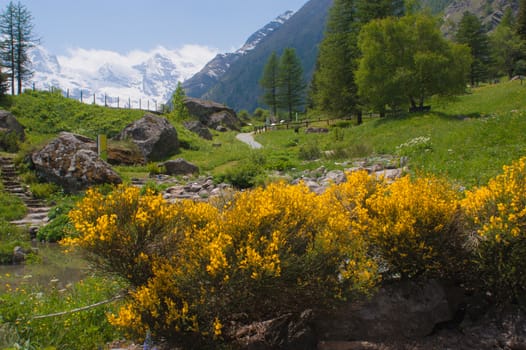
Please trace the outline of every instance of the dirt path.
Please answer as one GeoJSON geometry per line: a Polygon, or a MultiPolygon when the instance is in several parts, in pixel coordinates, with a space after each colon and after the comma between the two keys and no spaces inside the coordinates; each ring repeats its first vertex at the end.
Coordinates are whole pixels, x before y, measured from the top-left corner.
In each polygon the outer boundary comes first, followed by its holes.
{"type": "Polygon", "coordinates": [[[236,135],[236,138],[242,142],[246,143],[247,144],[252,148],[255,149],[259,149],[263,147],[260,143],[256,142],[253,137],[253,133],[241,133],[236,135]]]}

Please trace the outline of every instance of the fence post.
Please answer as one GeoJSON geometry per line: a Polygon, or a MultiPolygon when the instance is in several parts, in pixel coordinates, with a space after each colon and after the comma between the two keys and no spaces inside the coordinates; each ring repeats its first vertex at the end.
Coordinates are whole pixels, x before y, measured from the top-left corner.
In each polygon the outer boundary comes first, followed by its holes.
{"type": "Polygon", "coordinates": [[[83,100],[83,92],[81,88],[80,93],[80,101],[82,104],[83,100]]]}
{"type": "Polygon", "coordinates": [[[69,87],[66,92],[66,97],[69,98],[69,87]]]}
{"type": "Polygon", "coordinates": [[[141,102],[142,102],[140,97],[139,102],[139,110],[141,110],[141,102]]]}
{"type": "Polygon", "coordinates": [[[107,107],[107,96],[105,92],[104,99],[104,106],[107,107]]]}
{"type": "Polygon", "coordinates": [[[93,95],[93,104],[96,104],[96,101],[95,103],[96,99],[95,92],[93,95]]]}
{"type": "Polygon", "coordinates": [[[128,109],[131,109],[131,99],[129,96],[128,105],[128,109]]]}
{"type": "Polygon", "coordinates": [[[33,82],[32,85],[33,91],[35,91],[35,82],[33,82]]]}
{"type": "Polygon", "coordinates": [[[117,100],[117,108],[121,108],[119,106],[120,97],[118,95],[117,100]]]}

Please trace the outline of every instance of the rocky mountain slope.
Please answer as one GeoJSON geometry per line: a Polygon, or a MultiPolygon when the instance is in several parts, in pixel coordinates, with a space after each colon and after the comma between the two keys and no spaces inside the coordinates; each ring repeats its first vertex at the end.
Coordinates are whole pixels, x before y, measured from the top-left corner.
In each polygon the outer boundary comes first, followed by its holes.
{"type": "Polygon", "coordinates": [[[72,98],[80,99],[82,92],[83,101],[92,103],[94,93],[97,103],[123,107],[130,103],[137,109],[140,100],[144,109],[149,105],[152,110],[169,100],[179,81],[183,81],[199,71],[210,58],[210,52],[203,50],[204,56],[198,59],[190,55],[160,47],[148,53],[141,53],[135,57],[130,57],[107,52],[93,52],[86,50],[76,57],[59,57],[49,52],[43,47],[35,47],[30,53],[30,58],[35,72],[32,81],[25,87],[46,90],[53,88],[59,89],[72,98]],[[93,61],[85,58],[89,55],[101,55],[98,59],[93,61]],[[69,61],[73,60],[83,60],[84,65],[69,61]]]}
{"type": "Polygon", "coordinates": [[[317,55],[317,47],[323,36],[328,10],[332,4],[332,0],[311,0],[287,20],[271,31],[261,30],[267,35],[261,36],[256,46],[246,45],[252,41],[251,36],[245,46],[233,54],[219,55],[212,61],[207,64],[203,70],[187,81],[183,85],[188,96],[214,100],[225,104],[237,110],[242,109],[253,110],[258,106],[259,86],[258,82],[266,62],[272,51],[276,51],[279,55],[286,47],[294,47],[302,63],[306,81],[310,80],[313,72],[317,55]]]}

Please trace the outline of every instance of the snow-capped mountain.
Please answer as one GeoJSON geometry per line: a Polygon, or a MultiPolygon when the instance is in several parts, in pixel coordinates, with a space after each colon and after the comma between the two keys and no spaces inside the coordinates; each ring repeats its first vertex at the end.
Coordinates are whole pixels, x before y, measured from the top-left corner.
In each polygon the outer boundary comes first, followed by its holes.
{"type": "Polygon", "coordinates": [[[246,54],[251,51],[265,38],[277,29],[294,15],[294,12],[289,10],[285,12],[257,31],[250,36],[242,47],[236,51],[231,53],[222,53],[218,54],[209,62],[205,65],[203,69],[184,82],[183,86],[187,95],[194,97],[200,97],[219,81],[220,77],[222,77],[233,63],[246,54]]]}
{"type": "Polygon", "coordinates": [[[177,50],[170,50],[160,47],[150,52],[135,51],[124,55],[111,51],[78,49],[70,51],[68,55],[58,56],[48,52],[44,47],[35,47],[30,53],[34,74],[26,88],[35,88],[40,90],[59,89],[70,97],[92,103],[94,98],[96,103],[123,107],[129,104],[134,108],[138,108],[140,103],[142,108],[158,108],[169,100],[179,81],[183,81],[199,71],[217,52],[205,47],[189,45],[177,50]]]}

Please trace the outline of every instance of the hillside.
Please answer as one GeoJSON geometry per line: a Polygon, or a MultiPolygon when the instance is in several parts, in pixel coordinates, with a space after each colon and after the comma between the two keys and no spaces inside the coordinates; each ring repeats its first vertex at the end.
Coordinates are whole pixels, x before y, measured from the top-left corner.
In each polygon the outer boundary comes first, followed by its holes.
{"type": "Polygon", "coordinates": [[[306,81],[309,81],[313,73],[317,54],[317,45],[322,40],[327,13],[333,0],[311,0],[275,31],[260,41],[255,48],[232,63],[229,68],[221,77],[217,83],[206,92],[198,96],[194,96],[221,102],[237,110],[244,109],[251,111],[258,107],[259,86],[258,82],[266,62],[271,52],[275,51],[279,54],[287,47],[294,47],[302,63],[306,81]]]}

